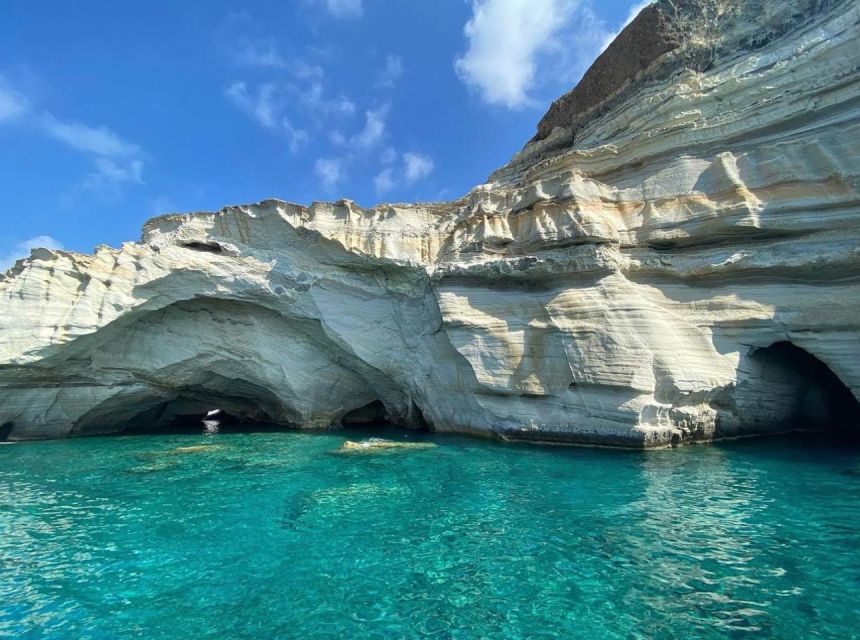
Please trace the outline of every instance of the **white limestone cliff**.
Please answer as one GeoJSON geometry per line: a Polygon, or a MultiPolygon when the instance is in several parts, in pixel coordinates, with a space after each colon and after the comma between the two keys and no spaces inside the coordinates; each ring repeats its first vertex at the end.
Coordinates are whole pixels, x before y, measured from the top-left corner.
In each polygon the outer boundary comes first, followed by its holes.
{"type": "Polygon", "coordinates": [[[146,222],[140,242],[96,249],[94,256],[39,248],[0,278],[0,432],[13,440],[101,433],[163,423],[218,407],[236,418],[265,420],[302,428],[320,428],[382,418],[412,426],[522,440],[646,447],[855,421],[860,378],[860,5],[846,0],[660,0],[626,29],[575,90],[555,104],[527,148],[459,201],[362,208],[347,200],[304,207],[275,200],[213,212],[163,216],[146,222]],[[642,49],[650,53],[620,72],[617,62],[642,49]]]}

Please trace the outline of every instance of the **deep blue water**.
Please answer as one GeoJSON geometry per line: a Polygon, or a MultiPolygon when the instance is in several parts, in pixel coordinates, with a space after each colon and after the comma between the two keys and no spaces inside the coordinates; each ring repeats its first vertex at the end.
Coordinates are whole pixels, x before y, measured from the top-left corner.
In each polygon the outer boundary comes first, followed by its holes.
{"type": "Polygon", "coordinates": [[[344,439],[369,435],[343,432],[320,435],[273,433],[105,437],[0,446],[0,637],[81,639],[304,638],[860,638],[860,450],[799,439],[764,440],[646,452],[508,445],[450,436],[408,435],[408,440],[431,440],[439,445],[429,450],[349,455],[333,454],[344,439]],[[215,447],[183,452],[174,449],[199,444],[215,447]]]}

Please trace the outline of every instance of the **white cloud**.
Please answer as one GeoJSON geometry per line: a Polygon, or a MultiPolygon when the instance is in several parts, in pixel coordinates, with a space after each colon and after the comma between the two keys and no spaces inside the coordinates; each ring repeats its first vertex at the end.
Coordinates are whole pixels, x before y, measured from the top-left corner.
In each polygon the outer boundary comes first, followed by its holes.
{"type": "Polygon", "coordinates": [[[363,129],[347,139],[341,132],[335,131],[330,134],[330,139],[333,144],[345,145],[359,151],[366,151],[382,142],[386,134],[386,119],[389,107],[388,105],[384,105],[376,109],[370,109],[365,112],[365,123],[363,129]]]}
{"type": "Polygon", "coordinates": [[[336,186],[341,181],[344,176],[341,160],[334,158],[320,158],[316,160],[314,168],[316,174],[325,189],[329,190],[336,186]]]}
{"type": "MultiPolygon", "coordinates": [[[[77,151],[94,156],[95,170],[86,176],[81,188],[96,192],[100,195],[112,197],[119,195],[121,186],[128,183],[143,184],[142,175],[147,156],[138,145],[128,142],[105,126],[95,127],[78,122],[62,120],[46,111],[40,115],[29,118],[28,123],[37,131],[77,151]]],[[[20,116],[31,111],[26,97],[10,88],[0,75],[0,122],[20,116]]]]}
{"type": "Polygon", "coordinates": [[[534,104],[532,93],[539,83],[539,77],[555,78],[570,82],[568,76],[581,74],[595,58],[608,31],[586,3],[579,0],[472,0],[472,16],[463,29],[468,42],[466,52],[455,61],[455,68],[462,81],[478,90],[487,103],[515,109],[534,104]],[[542,63],[552,67],[538,69],[542,63]]]}
{"type": "Polygon", "coordinates": [[[94,156],[94,170],[87,174],[80,188],[89,191],[102,198],[111,199],[119,197],[124,187],[129,185],[144,184],[143,173],[146,157],[138,145],[127,142],[106,127],[93,127],[77,122],[59,120],[48,112],[41,115],[40,124],[43,132],[50,137],[61,142],[74,149],[94,156]]]}
{"type": "Polygon", "coordinates": [[[412,152],[408,152],[403,155],[404,165],[404,174],[407,184],[412,184],[428,176],[434,170],[434,162],[428,156],[412,152]]]}
{"type": "Polygon", "coordinates": [[[279,51],[277,44],[273,38],[260,39],[242,38],[230,49],[235,63],[242,66],[257,67],[284,68],[288,66],[288,62],[279,51]]]}
{"type": "Polygon", "coordinates": [[[404,71],[403,62],[401,57],[389,54],[386,58],[386,63],[384,68],[379,72],[376,85],[380,87],[393,89],[404,71]]]}
{"type": "Polygon", "coordinates": [[[64,245],[50,236],[46,235],[40,235],[28,239],[19,243],[10,251],[3,255],[0,255],[0,272],[4,272],[14,265],[15,261],[29,256],[32,248],[62,249],[64,245]]]}
{"type": "Polygon", "coordinates": [[[88,174],[82,186],[86,190],[92,191],[103,197],[113,198],[118,196],[123,186],[127,184],[143,184],[142,174],[143,170],[143,163],[141,159],[123,160],[116,160],[104,157],[95,158],[95,171],[88,174]]]}
{"type": "Polygon", "coordinates": [[[374,182],[375,189],[377,194],[381,195],[390,191],[395,188],[396,184],[394,176],[394,170],[391,168],[384,169],[375,177],[374,182]]]}
{"type": "Polygon", "coordinates": [[[125,141],[106,127],[95,128],[78,122],[66,121],[61,121],[49,113],[44,113],[41,120],[42,129],[49,136],[79,151],[106,157],[128,157],[140,155],[141,151],[140,147],[125,141]]]}
{"type": "Polygon", "coordinates": [[[360,17],[363,13],[363,4],[362,0],[316,0],[317,4],[321,4],[333,16],[337,18],[349,18],[360,17]]]}
{"type": "Polygon", "coordinates": [[[285,70],[295,78],[307,80],[312,79],[322,79],[325,71],[318,64],[309,62],[301,57],[288,57],[283,54],[277,40],[270,36],[258,35],[259,30],[255,21],[249,15],[242,19],[232,19],[224,31],[221,39],[225,44],[225,50],[234,65],[260,70],[279,71],[285,70]],[[235,36],[236,31],[249,29],[249,34],[235,36]]]}
{"type": "MultiPolygon", "coordinates": [[[[325,97],[322,83],[315,78],[321,77],[314,73],[309,76],[312,80],[308,86],[301,88],[289,83],[279,84],[272,82],[262,83],[253,89],[244,81],[234,82],[225,89],[225,96],[261,127],[282,136],[286,139],[291,152],[295,152],[311,140],[307,129],[296,125],[292,114],[289,118],[286,114],[287,105],[298,105],[302,112],[309,113],[312,119],[311,125],[321,128],[323,119],[330,118],[344,119],[354,114],[356,107],[353,101],[342,95],[331,98],[325,97]]],[[[339,133],[335,132],[330,135],[336,138],[339,133]]]]}
{"type": "Polygon", "coordinates": [[[283,100],[279,99],[276,94],[277,86],[272,83],[265,83],[260,85],[255,92],[250,91],[245,82],[235,82],[225,90],[226,96],[243,112],[263,128],[274,132],[285,137],[291,152],[296,152],[301,146],[309,141],[309,134],[304,130],[294,126],[288,117],[283,114],[283,100]]]}
{"type": "Polygon", "coordinates": [[[13,120],[27,113],[29,109],[29,103],[25,96],[12,89],[6,82],[2,75],[0,75],[0,123],[13,120]]]}
{"type": "Polygon", "coordinates": [[[309,134],[304,130],[293,126],[289,119],[286,117],[281,118],[281,127],[286,136],[289,149],[292,153],[296,153],[299,149],[309,141],[309,134]]]}
{"type": "Polygon", "coordinates": [[[384,138],[386,125],[385,120],[388,108],[384,107],[376,110],[367,110],[365,113],[365,125],[363,129],[351,139],[352,144],[360,148],[369,148],[380,142],[384,138]]]}
{"type": "Polygon", "coordinates": [[[433,160],[428,156],[415,152],[407,152],[402,155],[402,165],[397,169],[390,167],[383,169],[374,179],[374,184],[377,195],[381,195],[403,186],[410,186],[431,174],[435,166],[433,160]]]}
{"type": "Polygon", "coordinates": [[[250,93],[246,82],[234,82],[225,91],[227,97],[241,110],[263,127],[269,129],[276,128],[275,106],[272,101],[272,96],[275,88],[273,84],[267,83],[260,86],[255,94],[250,93]]]}
{"type": "Polygon", "coordinates": [[[342,95],[335,98],[328,99],[324,97],[322,83],[318,81],[314,81],[305,89],[300,91],[299,98],[304,105],[313,112],[318,114],[338,116],[349,116],[354,114],[356,107],[354,102],[342,95]]]}

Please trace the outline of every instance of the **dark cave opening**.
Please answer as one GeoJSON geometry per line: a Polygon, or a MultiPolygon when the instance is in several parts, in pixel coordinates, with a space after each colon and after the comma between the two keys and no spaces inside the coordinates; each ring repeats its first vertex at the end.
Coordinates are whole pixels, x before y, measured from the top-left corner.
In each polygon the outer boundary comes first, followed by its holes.
{"type": "Polygon", "coordinates": [[[351,431],[360,431],[367,436],[383,436],[387,434],[398,433],[405,431],[412,432],[429,432],[430,428],[419,408],[414,403],[410,405],[407,415],[403,415],[392,418],[383,402],[377,399],[363,406],[348,412],[340,421],[340,426],[351,431]]]}
{"type": "MultiPolygon", "coordinates": [[[[193,390],[186,395],[160,402],[121,420],[121,428],[107,431],[127,435],[150,434],[208,434],[248,432],[293,431],[301,428],[300,424],[286,424],[272,420],[264,405],[266,399],[259,396],[224,396],[219,398],[209,393],[193,390]]],[[[420,410],[414,403],[409,406],[406,414],[392,417],[384,403],[378,399],[348,411],[342,418],[325,427],[308,431],[343,428],[370,436],[401,430],[416,431],[430,431],[429,427],[420,410]]]]}
{"type": "Polygon", "coordinates": [[[365,427],[377,424],[388,424],[386,417],[386,410],[385,406],[381,401],[377,399],[361,407],[349,411],[341,420],[342,427],[365,427]]]}
{"type": "Polygon", "coordinates": [[[781,389],[790,426],[798,430],[826,430],[853,440],[860,439],[860,404],[851,391],[825,363],[805,350],[787,341],[779,341],[765,348],[756,349],[750,357],[759,367],[766,387],[781,389]]]}
{"type": "Polygon", "coordinates": [[[162,402],[123,421],[118,433],[130,435],[137,434],[206,434],[282,430],[289,427],[273,424],[266,412],[256,408],[251,400],[227,399],[221,407],[211,398],[201,398],[191,396],[162,402]]]}
{"type": "Polygon", "coordinates": [[[117,433],[124,435],[159,435],[173,434],[196,435],[212,435],[230,433],[245,433],[279,431],[293,431],[293,427],[274,423],[264,419],[244,419],[219,410],[210,410],[218,413],[212,415],[208,412],[201,414],[179,416],[169,421],[154,423],[142,423],[137,421],[126,423],[117,433]]]}

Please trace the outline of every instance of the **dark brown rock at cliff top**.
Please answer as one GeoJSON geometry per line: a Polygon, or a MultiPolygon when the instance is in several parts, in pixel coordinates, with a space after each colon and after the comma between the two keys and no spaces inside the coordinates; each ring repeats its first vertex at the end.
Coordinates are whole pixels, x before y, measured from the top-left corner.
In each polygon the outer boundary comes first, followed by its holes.
{"type": "Polygon", "coordinates": [[[666,79],[681,68],[704,72],[719,58],[743,55],[763,47],[774,38],[796,29],[826,11],[831,11],[840,4],[848,4],[848,0],[786,0],[778,4],[772,0],[658,0],[642,10],[637,16],[598,57],[574,88],[553,102],[539,123],[532,143],[546,139],[557,126],[567,127],[574,136],[584,123],[603,113],[618,101],[626,99],[642,82],[666,79]]]}
{"type": "Polygon", "coordinates": [[[541,140],[549,136],[554,127],[570,125],[576,114],[584,113],[604,100],[649,66],[660,56],[677,48],[681,42],[681,34],[659,5],[649,5],[617,36],[613,42],[596,60],[576,87],[555,101],[538,124],[538,130],[534,140],[541,140]]]}

